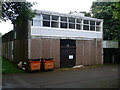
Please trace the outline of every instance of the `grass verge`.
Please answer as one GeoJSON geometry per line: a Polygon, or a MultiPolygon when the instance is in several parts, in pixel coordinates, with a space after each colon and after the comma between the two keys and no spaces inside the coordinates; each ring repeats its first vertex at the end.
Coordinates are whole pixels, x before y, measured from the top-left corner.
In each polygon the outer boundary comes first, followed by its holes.
{"type": "Polygon", "coordinates": [[[21,73],[25,72],[21,69],[17,68],[17,66],[15,64],[8,60],[4,58],[1,58],[0,56],[0,63],[2,60],[2,74],[16,73],[21,73]]]}

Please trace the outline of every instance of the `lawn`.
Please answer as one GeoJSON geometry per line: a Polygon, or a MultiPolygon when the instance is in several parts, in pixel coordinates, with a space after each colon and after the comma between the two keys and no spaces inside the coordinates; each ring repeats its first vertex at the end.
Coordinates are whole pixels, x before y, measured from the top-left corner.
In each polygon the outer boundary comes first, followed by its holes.
{"type": "Polygon", "coordinates": [[[18,68],[17,65],[16,65],[10,61],[4,58],[0,57],[0,64],[2,62],[2,66],[0,65],[0,69],[2,67],[2,74],[15,73],[23,73],[24,71],[23,70],[18,68]]]}

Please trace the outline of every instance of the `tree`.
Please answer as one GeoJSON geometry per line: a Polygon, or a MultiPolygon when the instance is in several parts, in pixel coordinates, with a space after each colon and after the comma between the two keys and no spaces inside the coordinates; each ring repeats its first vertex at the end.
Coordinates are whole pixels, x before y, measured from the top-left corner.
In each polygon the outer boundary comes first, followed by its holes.
{"type": "Polygon", "coordinates": [[[4,21],[8,20],[12,20],[10,21],[14,24],[17,23],[21,24],[22,23],[26,20],[31,20],[34,16],[35,11],[32,11],[31,7],[35,4],[33,2],[33,4],[29,2],[25,2],[27,1],[23,2],[3,2],[2,5],[2,18],[4,21]]]}
{"type": "Polygon", "coordinates": [[[113,9],[113,4],[116,4],[116,2],[93,2],[92,6],[91,7],[92,11],[91,9],[91,13],[93,14],[93,17],[103,19],[104,20],[103,27],[103,39],[106,40],[118,39],[117,33],[118,33],[116,29],[117,29],[117,26],[119,22],[118,19],[113,18],[114,15],[113,12],[115,9],[114,7],[113,9]]]}
{"type": "Polygon", "coordinates": [[[118,22],[116,26],[116,34],[117,38],[119,41],[120,43],[120,1],[114,4],[113,5],[112,7],[114,8],[113,15],[113,19],[116,19],[118,22]]]}

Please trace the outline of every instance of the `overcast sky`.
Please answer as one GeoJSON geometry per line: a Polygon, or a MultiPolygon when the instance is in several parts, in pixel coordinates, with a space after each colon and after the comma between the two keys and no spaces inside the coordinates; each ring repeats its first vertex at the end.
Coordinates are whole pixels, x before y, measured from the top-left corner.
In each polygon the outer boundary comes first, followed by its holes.
{"type": "MultiPolygon", "coordinates": [[[[90,7],[91,7],[93,1],[96,1],[94,0],[28,0],[26,1],[31,1],[32,2],[36,1],[38,3],[32,8],[35,9],[42,10],[51,11],[63,13],[69,13],[71,11],[78,11],[76,12],[84,11],[89,12],[90,11],[90,7]]],[[[4,22],[0,23],[0,31],[3,35],[4,34],[8,32],[13,29],[13,24],[12,26],[10,21],[6,22],[4,22]]]]}

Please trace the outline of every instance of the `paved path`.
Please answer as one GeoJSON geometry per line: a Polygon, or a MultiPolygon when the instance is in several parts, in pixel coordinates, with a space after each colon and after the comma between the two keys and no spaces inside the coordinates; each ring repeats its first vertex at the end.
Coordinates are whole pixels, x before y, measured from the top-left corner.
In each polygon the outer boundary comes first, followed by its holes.
{"type": "Polygon", "coordinates": [[[4,74],[3,77],[3,88],[117,88],[118,86],[118,69],[117,65],[107,65],[98,67],[90,68],[79,70],[78,69],[76,70],[61,71],[47,72],[42,73],[42,72],[29,73],[11,74],[4,74]]]}

